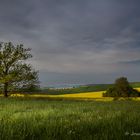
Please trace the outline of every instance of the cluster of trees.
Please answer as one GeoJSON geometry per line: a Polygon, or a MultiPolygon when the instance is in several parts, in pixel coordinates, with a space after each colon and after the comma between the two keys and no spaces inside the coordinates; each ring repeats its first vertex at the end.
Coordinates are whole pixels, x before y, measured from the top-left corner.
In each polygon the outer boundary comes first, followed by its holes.
{"type": "Polygon", "coordinates": [[[31,49],[29,48],[26,49],[22,44],[15,45],[10,42],[6,43],[5,42],[1,42],[0,45],[0,90],[4,95],[6,97],[9,95],[7,94],[13,91],[26,90],[35,88],[39,87],[38,72],[39,71],[35,71],[30,64],[24,62],[26,62],[27,61],[24,61],[32,57],[31,52],[30,54],[31,49]]]}
{"type": "Polygon", "coordinates": [[[140,93],[136,90],[134,89],[130,86],[128,81],[126,77],[123,77],[116,79],[114,86],[108,89],[103,95],[105,97],[136,97],[140,96],[140,93]]]}

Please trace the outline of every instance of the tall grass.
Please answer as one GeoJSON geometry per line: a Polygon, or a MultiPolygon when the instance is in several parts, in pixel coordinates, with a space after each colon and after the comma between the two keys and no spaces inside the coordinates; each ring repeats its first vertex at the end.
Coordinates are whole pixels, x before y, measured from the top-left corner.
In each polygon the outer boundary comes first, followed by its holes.
{"type": "Polygon", "coordinates": [[[83,101],[50,101],[45,99],[35,100],[37,99],[19,98],[10,98],[8,99],[0,98],[0,140],[93,140],[107,140],[136,139],[140,139],[140,136],[131,134],[136,133],[140,133],[140,102],[134,101],[119,101],[105,102],[83,101]]]}

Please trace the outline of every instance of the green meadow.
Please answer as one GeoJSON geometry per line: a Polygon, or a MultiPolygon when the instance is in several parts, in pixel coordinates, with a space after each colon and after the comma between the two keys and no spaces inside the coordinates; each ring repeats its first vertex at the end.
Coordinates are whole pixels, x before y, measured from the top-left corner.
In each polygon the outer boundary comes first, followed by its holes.
{"type": "MultiPolygon", "coordinates": [[[[67,94],[79,93],[88,92],[104,91],[111,87],[113,87],[114,84],[94,84],[90,85],[87,85],[75,87],[71,88],[57,89],[44,88],[37,92],[40,92],[40,94],[43,93],[43,94],[47,93],[51,95],[67,94]]],[[[140,86],[140,82],[131,82],[130,85],[134,88],[139,88],[140,86]]]]}
{"type": "Polygon", "coordinates": [[[6,98],[0,97],[0,140],[86,140],[123,140],[140,139],[140,101],[133,101],[129,100],[119,101],[102,102],[98,101],[84,101],[64,100],[58,101],[45,99],[41,98],[42,99],[30,98],[22,98],[18,97],[13,98],[9,97],[10,98],[6,98]]]}

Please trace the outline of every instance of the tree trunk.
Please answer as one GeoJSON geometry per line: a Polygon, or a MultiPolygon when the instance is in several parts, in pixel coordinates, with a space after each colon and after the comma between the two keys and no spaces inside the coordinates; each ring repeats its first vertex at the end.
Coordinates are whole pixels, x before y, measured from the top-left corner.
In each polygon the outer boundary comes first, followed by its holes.
{"type": "Polygon", "coordinates": [[[5,83],[4,86],[4,97],[8,97],[8,83],[5,83]]]}

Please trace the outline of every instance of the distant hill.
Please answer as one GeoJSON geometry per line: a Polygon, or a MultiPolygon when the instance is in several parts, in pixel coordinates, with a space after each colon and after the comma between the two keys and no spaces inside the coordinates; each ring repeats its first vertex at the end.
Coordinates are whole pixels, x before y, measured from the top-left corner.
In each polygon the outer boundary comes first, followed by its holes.
{"type": "MultiPolygon", "coordinates": [[[[77,93],[86,92],[101,91],[107,90],[109,88],[113,86],[113,84],[91,84],[89,85],[83,85],[78,87],[68,88],[57,89],[47,88],[42,90],[42,93],[53,94],[70,94],[77,93]]],[[[134,88],[136,88],[140,87],[140,82],[133,82],[129,84],[134,88]]]]}
{"type": "MultiPolygon", "coordinates": [[[[76,87],[70,88],[55,89],[46,88],[42,89],[42,93],[53,94],[69,94],[76,93],[89,92],[98,91],[102,91],[106,90],[114,85],[112,84],[92,84],[88,85],[84,85],[76,87]]],[[[129,84],[134,88],[136,88],[140,87],[140,82],[133,82],[129,84]]]]}
{"type": "Polygon", "coordinates": [[[137,88],[140,87],[140,82],[131,82],[130,84],[133,88],[137,88]]]}

